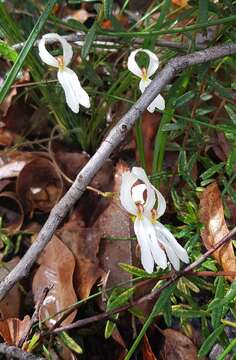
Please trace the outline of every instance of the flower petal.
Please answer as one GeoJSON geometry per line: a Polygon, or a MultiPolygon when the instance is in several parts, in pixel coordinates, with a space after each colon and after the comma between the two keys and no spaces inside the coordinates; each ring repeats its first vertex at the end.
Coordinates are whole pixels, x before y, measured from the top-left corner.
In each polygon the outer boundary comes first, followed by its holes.
{"type": "Polygon", "coordinates": [[[166,209],[166,202],[164,196],[153,186],[152,186],[156,194],[158,202],[157,209],[157,218],[161,217],[164,213],[166,209]]]}
{"type": "Polygon", "coordinates": [[[147,189],[145,184],[138,184],[133,187],[131,191],[132,191],[132,198],[135,203],[145,204],[143,203],[145,203],[144,198],[144,193],[146,189],[147,189]]]}
{"type": "Polygon", "coordinates": [[[63,60],[65,67],[69,64],[71,60],[73,55],[73,51],[72,47],[63,37],[56,33],[50,33],[43,35],[43,36],[39,43],[39,54],[42,60],[49,65],[58,67],[58,63],[57,59],[50,54],[46,49],[45,44],[46,40],[53,43],[54,42],[60,42],[61,45],[63,50],[63,60]],[[44,60],[42,56],[42,52],[43,50],[43,55],[46,59],[44,60]],[[41,45],[40,44],[41,41],[43,41],[41,45]],[[46,60],[48,60],[48,61],[44,61],[46,60]],[[55,64],[56,61],[56,66],[55,64]]]}
{"type": "Polygon", "coordinates": [[[134,167],[132,168],[132,172],[137,178],[137,179],[141,180],[146,186],[147,193],[147,197],[146,201],[144,205],[144,213],[147,215],[145,216],[150,216],[150,212],[153,208],[155,204],[156,201],[155,192],[152,185],[149,180],[144,170],[140,167],[134,167]]]}
{"type": "Polygon", "coordinates": [[[147,233],[143,223],[143,221],[138,218],[136,218],[134,224],[134,230],[140,247],[141,253],[141,262],[144,268],[147,273],[152,273],[153,271],[154,266],[154,262],[151,251],[149,247],[149,241],[147,233]]]}
{"type": "Polygon", "coordinates": [[[181,260],[185,263],[189,263],[189,258],[187,252],[177,241],[173,235],[164,225],[159,222],[158,221],[155,225],[156,230],[161,232],[170,245],[173,249],[176,254],[179,258],[181,260]]]}
{"type": "Polygon", "coordinates": [[[139,88],[142,94],[144,92],[146,88],[152,81],[151,79],[145,79],[147,80],[141,79],[141,80],[139,84],[139,88]]]}
{"type": "Polygon", "coordinates": [[[138,49],[131,52],[128,58],[127,65],[128,69],[134,74],[139,77],[142,78],[142,73],[141,69],[138,65],[135,59],[136,54],[141,51],[142,51],[142,49],[138,49]]]}
{"type": "Polygon", "coordinates": [[[47,50],[45,45],[46,35],[44,35],[41,40],[40,40],[38,45],[39,51],[39,55],[42,61],[48,65],[51,66],[59,68],[58,62],[47,50]]]}
{"type": "Polygon", "coordinates": [[[164,235],[159,231],[157,231],[157,234],[159,242],[161,243],[165,250],[168,258],[170,262],[174,268],[174,269],[178,271],[180,268],[180,261],[178,257],[172,248],[169,244],[164,235]]]}
{"type": "Polygon", "coordinates": [[[149,57],[149,65],[147,71],[147,77],[149,78],[155,73],[159,66],[159,62],[158,57],[154,53],[147,49],[143,49],[143,53],[144,51],[149,57]]]}
{"type": "Polygon", "coordinates": [[[163,111],[165,108],[165,101],[163,97],[159,94],[152,102],[148,107],[147,110],[152,113],[154,112],[156,108],[163,111]]]}
{"type": "Polygon", "coordinates": [[[132,197],[132,187],[137,180],[137,178],[129,171],[122,173],[122,178],[120,190],[120,201],[123,207],[131,214],[136,215],[137,213],[137,208],[134,201],[132,197]]]}
{"type": "Polygon", "coordinates": [[[73,112],[78,113],[79,111],[79,104],[81,104],[86,107],[89,107],[90,105],[88,94],[85,91],[81,86],[78,78],[75,72],[68,68],[64,68],[64,70],[59,70],[57,74],[59,82],[60,82],[64,90],[66,98],[66,102],[73,112]]]}
{"type": "Polygon", "coordinates": [[[156,232],[154,226],[150,221],[150,220],[144,217],[142,221],[146,233],[149,239],[149,246],[153,257],[156,264],[164,270],[167,266],[167,260],[165,252],[160,246],[158,240],[156,232]]]}

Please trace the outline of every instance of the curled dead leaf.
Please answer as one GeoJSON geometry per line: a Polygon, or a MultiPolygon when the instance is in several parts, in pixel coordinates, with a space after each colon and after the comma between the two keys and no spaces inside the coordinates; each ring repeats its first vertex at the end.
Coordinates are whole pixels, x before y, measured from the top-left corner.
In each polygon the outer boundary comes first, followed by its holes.
{"type": "Polygon", "coordinates": [[[165,340],[163,348],[161,352],[161,356],[163,360],[187,360],[185,359],[192,360],[196,360],[198,359],[197,354],[197,350],[195,346],[191,340],[180,332],[172,329],[166,329],[161,333],[165,336],[165,340]]]}
{"type": "Polygon", "coordinates": [[[36,209],[45,212],[49,212],[53,207],[59,200],[62,194],[63,190],[63,184],[62,179],[51,162],[44,158],[36,158],[24,166],[17,179],[16,188],[18,194],[26,210],[31,213],[36,209]]]}
{"type": "MultiPolygon", "coordinates": [[[[206,188],[201,195],[200,200],[200,206],[199,213],[200,221],[206,226],[201,232],[202,240],[206,248],[209,249],[214,245],[220,241],[229,231],[225,221],[224,215],[224,211],[222,203],[221,194],[219,189],[217,183],[213,183],[206,187],[206,188]]],[[[213,256],[224,271],[236,271],[236,260],[231,240],[224,245],[213,253],[213,256]]],[[[230,281],[234,281],[234,277],[227,277],[230,281]]]]}
{"type": "MultiPolygon", "coordinates": [[[[103,238],[100,251],[100,261],[103,268],[109,275],[107,283],[107,287],[111,287],[123,282],[131,279],[131,275],[123,271],[119,266],[120,261],[130,264],[132,263],[131,242],[128,238],[131,236],[130,221],[129,216],[123,209],[118,199],[111,199],[108,207],[107,207],[98,218],[95,224],[103,238]],[[108,238],[114,238],[114,240],[108,238]]],[[[114,183],[112,191],[119,194],[122,173],[128,170],[128,165],[121,161],[116,164],[114,179],[114,183]]]]}
{"type": "Polygon", "coordinates": [[[29,325],[30,321],[30,318],[27,314],[22,321],[17,318],[9,318],[4,320],[0,320],[0,334],[3,338],[6,343],[10,345],[17,346],[20,339],[21,339],[29,325]]]}
{"type": "MultiPolygon", "coordinates": [[[[57,237],[54,235],[52,239],[46,247],[39,259],[40,265],[34,277],[32,286],[35,302],[37,303],[43,291],[47,287],[52,287],[45,298],[41,307],[39,315],[41,320],[53,315],[58,312],[69,307],[75,303],[77,299],[73,286],[73,275],[75,267],[75,260],[73,255],[66,245],[57,237]]],[[[76,315],[76,311],[74,311],[61,323],[65,325],[71,323],[76,315]]],[[[58,315],[47,321],[46,323],[48,327],[53,326],[55,322],[62,315],[58,315]]]]}
{"type": "Polygon", "coordinates": [[[74,255],[76,260],[76,269],[74,279],[75,288],[77,289],[78,294],[81,299],[84,299],[88,297],[93,286],[97,281],[103,274],[103,272],[99,265],[97,255],[99,248],[100,239],[100,235],[96,228],[81,228],[74,220],[69,227],[69,223],[65,224],[65,227],[59,231],[59,236],[63,242],[67,245],[74,255]]]}
{"type": "Polygon", "coordinates": [[[4,192],[0,194],[0,216],[3,220],[3,226],[9,233],[13,233],[18,231],[21,229],[24,219],[24,211],[21,203],[15,193],[11,192],[4,192]]]}

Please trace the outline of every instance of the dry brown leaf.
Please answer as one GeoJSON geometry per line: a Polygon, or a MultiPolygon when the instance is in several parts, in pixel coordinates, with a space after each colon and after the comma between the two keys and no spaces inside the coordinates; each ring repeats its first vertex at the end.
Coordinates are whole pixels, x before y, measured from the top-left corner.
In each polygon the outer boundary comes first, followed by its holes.
{"type": "Polygon", "coordinates": [[[76,260],[76,269],[74,277],[74,284],[80,298],[84,299],[88,297],[93,286],[97,281],[103,274],[103,272],[99,265],[97,254],[99,249],[100,237],[99,233],[96,228],[81,228],[81,223],[76,223],[73,219],[70,226],[70,223],[68,223],[58,232],[59,236],[63,242],[67,245],[74,255],[76,260]]]}
{"type": "MultiPolygon", "coordinates": [[[[32,152],[23,152],[13,151],[9,152],[3,151],[1,152],[0,153],[0,180],[4,179],[9,178],[17,177],[25,165],[33,159],[36,155],[32,152]]],[[[0,137],[1,139],[1,134],[0,137]]],[[[1,145],[1,140],[0,143],[1,145]]]]}
{"type": "Polygon", "coordinates": [[[171,329],[166,329],[161,333],[165,336],[165,340],[163,348],[161,352],[161,356],[163,360],[196,360],[198,359],[197,354],[197,350],[195,346],[191,340],[189,338],[178,331],[171,329]]]}
{"type": "Polygon", "coordinates": [[[0,320],[0,334],[3,338],[6,343],[10,345],[17,346],[17,345],[19,341],[25,333],[25,332],[29,325],[30,321],[30,318],[27,314],[22,321],[17,318],[9,318],[4,320],[0,320]]]}
{"type": "Polygon", "coordinates": [[[4,192],[0,194],[0,215],[3,220],[3,225],[6,230],[11,233],[17,232],[21,229],[24,219],[24,213],[23,208],[19,200],[16,195],[12,192],[4,192]]]}
{"type": "Polygon", "coordinates": [[[143,339],[142,346],[142,352],[143,360],[157,360],[157,359],[153,352],[147,337],[145,334],[143,339]]]}
{"type": "Polygon", "coordinates": [[[54,166],[50,161],[46,159],[41,157],[33,160],[24,166],[17,179],[16,187],[17,193],[21,200],[24,205],[25,210],[31,213],[36,209],[45,212],[49,212],[58,201],[62,194],[63,190],[63,183],[61,177],[56,170],[54,166]]]}
{"type": "MultiPolygon", "coordinates": [[[[8,318],[16,318],[19,316],[20,304],[20,293],[19,289],[17,285],[15,285],[7,294],[7,295],[0,303],[0,314],[1,320],[7,319],[8,318]]],[[[0,281],[7,276],[10,271],[16,266],[19,261],[19,257],[16,257],[11,260],[5,263],[2,262],[2,265],[0,269],[0,281]]]]}
{"type": "MultiPolygon", "coordinates": [[[[132,264],[131,241],[129,240],[110,240],[104,238],[100,247],[100,261],[104,270],[109,274],[107,285],[109,287],[116,285],[123,281],[130,280],[130,275],[122,270],[121,269],[118,264],[121,262],[132,264]]],[[[95,224],[103,237],[124,238],[129,238],[131,235],[129,215],[123,210],[118,200],[111,200],[109,205],[99,217],[95,224]]],[[[115,193],[119,193],[122,173],[128,170],[128,165],[121,161],[116,165],[113,190],[115,193]]]]}
{"type": "MultiPolygon", "coordinates": [[[[213,183],[206,187],[206,188],[201,195],[200,200],[200,206],[199,213],[200,221],[206,226],[201,232],[201,236],[204,244],[207,249],[209,249],[214,245],[220,241],[229,231],[225,221],[223,208],[220,190],[219,189],[217,183],[213,183]]],[[[236,262],[232,242],[228,241],[224,246],[214,252],[213,256],[216,260],[222,267],[224,271],[236,271],[236,262]]],[[[227,277],[230,281],[234,281],[234,277],[227,277]]]]}
{"type": "Polygon", "coordinates": [[[172,0],[172,4],[182,7],[186,7],[188,4],[188,0],[172,0]]]}
{"type": "Polygon", "coordinates": [[[79,172],[85,165],[88,161],[89,159],[89,155],[85,153],[68,152],[64,151],[57,151],[54,153],[54,157],[57,164],[60,169],[67,177],[73,181],[74,181],[76,177],[79,172]]]}
{"type": "MultiPolygon", "coordinates": [[[[67,247],[59,238],[54,235],[52,239],[46,247],[39,259],[40,266],[37,271],[34,277],[32,286],[35,303],[39,301],[42,291],[47,287],[53,286],[47,295],[40,309],[40,319],[42,320],[49,316],[53,315],[59,311],[65,309],[75,303],[77,299],[73,286],[73,275],[75,267],[75,260],[73,255],[67,247]]],[[[72,322],[77,312],[75,311],[65,319],[62,324],[66,325],[72,322]]],[[[61,315],[57,315],[46,323],[50,328],[61,315]]]]}

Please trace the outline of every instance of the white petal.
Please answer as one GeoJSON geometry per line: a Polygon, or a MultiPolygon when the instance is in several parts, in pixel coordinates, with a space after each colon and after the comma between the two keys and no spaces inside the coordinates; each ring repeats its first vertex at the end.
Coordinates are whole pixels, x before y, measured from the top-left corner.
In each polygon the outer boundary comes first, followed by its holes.
{"type": "Polygon", "coordinates": [[[147,216],[149,216],[150,211],[152,210],[154,206],[156,201],[155,192],[152,185],[149,180],[143,168],[139,167],[133,167],[132,169],[132,173],[140,180],[146,185],[147,194],[147,198],[144,207],[144,211],[147,216]]]}
{"type": "MultiPolygon", "coordinates": [[[[41,46],[46,60],[45,51],[47,52],[47,58],[49,61],[50,62],[45,61],[40,54],[40,48],[39,50],[39,54],[43,61],[49,65],[54,66],[58,67],[58,65],[57,59],[52,56],[46,49],[45,45],[45,40],[46,40],[53,43],[54,42],[59,41],[63,49],[63,55],[64,65],[67,66],[70,62],[72,58],[73,54],[73,51],[71,45],[62,37],[59,34],[55,33],[51,33],[43,35],[42,39],[40,42],[43,40],[44,42],[41,46]],[[55,60],[57,64],[57,65],[56,65],[52,65],[52,61],[55,64],[55,60]],[[44,50],[43,48],[44,46],[44,50]]],[[[40,43],[39,44],[40,47],[40,43]]]]}
{"type": "Polygon", "coordinates": [[[155,228],[162,233],[164,237],[165,237],[169,244],[173,249],[176,254],[179,258],[181,260],[185,263],[189,263],[189,258],[187,252],[177,241],[173,235],[164,225],[159,222],[158,221],[155,225],[155,228]]]}
{"type": "Polygon", "coordinates": [[[132,192],[131,194],[132,187],[137,180],[135,176],[129,171],[122,173],[122,178],[120,190],[120,201],[123,207],[131,214],[136,215],[137,213],[137,208],[134,201],[132,197],[132,192]]]}
{"type": "Polygon", "coordinates": [[[152,273],[153,271],[154,266],[154,262],[149,245],[149,240],[146,231],[145,227],[144,229],[143,221],[137,218],[136,217],[134,224],[134,230],[140,247],[141,253],[141,262],[144,268],[147,273],[152,273]]]}
{"type": "Polygon", "coordinates": [[[135,203],[145,204],[143,203],[145,203],[144,198],[144,193],[147,188],[145,184],[138,184],[133,187],[131,191],[132,191],[132,198],[135,203]]]}
{"type": "Polygon", "coordinates": [[[46,64],[50,66],[57,67],[58,69],[58,62],[47,50],[45,46],[45,36],[43,36],[41,40],[40,40],[38,45],[39,51],[39,55],[42,61],[46,63],[46,64]]]}
{"type": "Polygon", "coordinates": [[[166,252],[168,258],[170,262],[174,268],[174,269],[178,271],[180,268],[180,261],[178,257],[166,239],[160,231],[158,231],[157,234],[159,242],[162,244],[166,252]]]}
{"type": "Polygon", "coordinates": [[[159,94],[152,102],[148,107],[147,110],[152,113],[154,112],[156,108],[163,111],[165,108],[165,101],[163,97],[159,94]]]}
{"type": "Polygon", "coordinates": [[[145,49],[143,49],[143,53],[144,51],[149,57],[149,65],[147,71],[147,76],[148,78],[152,76],[155,73],[159,66],[159,62],[158,57],[154,53],[149,50],[145,49]]]}
{"type": "Polygon", "coordinates": [[[138,49],[131,52],[128,58],[127,66],[129,70],[130,71],[137,76],[141,78],[142,78],[142,73],[141,69],[138,65],[135,59],[136,54],[141,51],[142,51],[142,49],[138,49]]]}
{"type": "Polygon", "coordinates": [[[149,240],[149,246],[153,257],[156,264],[163,269],[165,269],[167,266],[167,260],[165,252],[159,245],[157,235],[153,224],[148,219],[144,217],[142,221],[145,231],[148,236],[149,240]]]}
{"type": "Polygon", "coordinates": [[[65,70],[59,70],[57,74],[59,82],[60,82],[64,90],[66,98],[66,102],[73,112],[78,113],[79,111],[79,104],[81,104],[86,107],[89,107],[90,105],[88,94],[85,91],[81,86],[78,78],[75,72],[68,68],[63,69],[65,70]]]}
{"type": "Polygon", "coordinates": [[[154,74],[157,69],[159,65],[159,61],[157,56],[154,53],[147,49],[139,49],[132,51],[130,55],[129,56],[127,65],[129,70],[134,74],[139,77],[141,78],[142,77],[142,73],[141,69],[138,65],[135,59],[135,57],[138,52],[142,52],[146,53],[149,57],[149,64],[147,70],[147,76],[150,77],[154,74]]]}
{"type": "Polygon", "coordinates": [[[151,79],[145,79],[147,80],[141,79],[141,80],[139,84],[139,88],[142,94],[144,92],[146,88],[152,81],[151,79]]]}
{"type": "Polygon", "coordinates": [[[157,211],[157,218],[161,217],[164,213],[166,209],[166,203],[165,199],[161,193],[153,186],[153,188],[156,194],[158,202],[157,211]]]}

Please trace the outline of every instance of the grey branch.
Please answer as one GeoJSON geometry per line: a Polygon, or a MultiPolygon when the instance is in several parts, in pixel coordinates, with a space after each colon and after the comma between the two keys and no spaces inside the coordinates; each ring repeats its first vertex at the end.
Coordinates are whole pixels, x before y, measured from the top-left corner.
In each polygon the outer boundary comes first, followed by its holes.
{"type": "Polygon", "coordinates": [[[41,357],[39,357],[28,352],[26,352],[22,350],[17,347],[8,345],[4,343],[0,343],[0,354],[3,354],[7,356],[15,359],[26,360],[45,360],[45,358],[41,357]]]}
{"type": "Polygon", "coordinates": [[[37,239],[31,246],[13,270],[0,282],[0,300],[2,300],[10,289],[19,281],[28,275],[31,268],[43,250],[50,240],[57,228],[68,212],[74,205],[82,195],[88,185],[99,169],[101,168],[105,161],[123,140],[136,121],[154,99],[169,82],[181,71],[193,65],[200,64],[236,53],[236,43],[229,43],[204,50],[192,53],[188,55],[176,57],[169,61],[165,67],[161,70],[142,95],[138,100],[113,128],[90,160],[80,172],[77,176],[74,182],[68,191],[52,210],[45,224],[38,235],[37,239]]]}
{"type": "MultiPolygon", "coordinates": [[[[107,36],[101,35],[97,35],[95,40],[93,41],[93,45],[96,49],[100,47],[107,51],[117,51],[118,49],[117,45],[120,40],[119,38],[111,38],[107,36]]],[[[172,49],[185,50],[191,49],[192,42],[187,40],[187,38],[185,42],[176,42],[169,40],[165,40],[159,39],[154,43],[158,47],[164,47],[172,49]]],[[[85,33],[81,32],[78,32],[68,35],[61,36],[68,42],[73,43],[79,47],[83,47],[85,39],[85,33]]],[[[141,46],[143,43],[143,39],[136,38],[133,42],[134,47],[141,46]]],[[[16,51],[21,50],[25,43],[21,42],[12,46],[16,51]]],[[[55,40],[47,39],[46,42],[48,44],[53,44],[55,40]]],[[[196,44],[196,48],[202,48],[205,46],[201,44],[196,44]]],[[[39,41],[35,41],[34,47],[38,45],[39,41]]]]}

